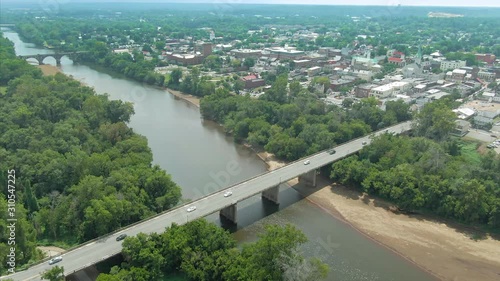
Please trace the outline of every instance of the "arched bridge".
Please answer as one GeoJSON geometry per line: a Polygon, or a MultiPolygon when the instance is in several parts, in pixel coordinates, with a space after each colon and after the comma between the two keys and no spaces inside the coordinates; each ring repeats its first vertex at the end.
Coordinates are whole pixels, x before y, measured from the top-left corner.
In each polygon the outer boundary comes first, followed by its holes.
{"type": "Polygon", "coordinates": [[[56,65],[60,66],[61,62],[60,64],[61,59],[63,56],[76,55],[83,53],[87,53],[89,51],[77,51],[75,52],[59,52],[51,54],[43,54],[23,55],[19,55],[18,57],[26,60],[32,58],[36,59],[38,61],[39,65],[43,65],[44,63],[43,62],[45,58],[49,57],[53,57],[56,61],[56,65]]]}

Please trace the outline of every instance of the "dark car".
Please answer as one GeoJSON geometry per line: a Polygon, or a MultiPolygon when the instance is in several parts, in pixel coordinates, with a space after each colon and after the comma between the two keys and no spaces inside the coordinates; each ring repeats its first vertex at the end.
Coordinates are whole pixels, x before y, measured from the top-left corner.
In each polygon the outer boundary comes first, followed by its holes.
{"type": "Polygon", "coordinates": [[[327,151],[329,152],[328,153],[331,155],[336,153],[336,150],[335,149],[331,149],[327,151]]]}
{"type": "Polygon", "coordinates": [[[120,241],[126,238],[127,236],[127,234],[123,234],[119,235],[116,239],[116,241],[120,241]]]}

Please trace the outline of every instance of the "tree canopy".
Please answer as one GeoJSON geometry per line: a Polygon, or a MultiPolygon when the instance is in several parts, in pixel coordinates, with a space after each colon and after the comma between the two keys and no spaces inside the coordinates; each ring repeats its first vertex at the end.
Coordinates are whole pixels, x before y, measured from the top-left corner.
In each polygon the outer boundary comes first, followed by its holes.
{"type": "Polygon", "coordinates": [[[242,249],[236,248],[236,242],[229,233],[216,225],[200,219],[182,226],[174,225],[166,229],[165,233],[146,235],[141,233],[135,237],[127,237],[123,243],[123,254],[125,261],[121,267],[113,267],[109,274],[100,274],[97,281],[114,280],[158,280],[169,274],[179,271],[183,273],[191,280],[215,281],[234,280],[323,280],[326,276],[329,269],[326,265],[315,259],[305,259],[298,251],[298,247],[306,242],[306,237],[301,231],[290,225],[281,226],[267,225],[265,232],[259,235],[259,240],[253,243],[244,244],[242,249]],[[308,268],[300,272],[293,271],[297,267],[308,268]],[[297,278],[301,279],[286,279],[292,277],[297,278]]]}
{"type": "MultiPolygon", "coordinates": [[[[145,138],[136,134],[126,125],[134,112],[132,104],[120,101],[110,101],[105,95],[96,95],[93,90],[62,74],[41,77],[39,70],[16,57],[12,45],[1,38],[0,53],[3,66],[9,75],[3,77],[8,80],[6,93],[0,97],[0,170],[5,171],[13,169],[18,177],[16,188],[17,204],[16,208],[17,222],[16,250],[17,266],[38,260],[43,256],[36,248],[37,241],[42,240],[72,244],[86,241],[175,206],[181,197],[180,189],[165,171],[152,164],[152,154],[145,138]],[[28,70],[21,73],[16,72],[19,66],[28,70]]],[[[0,274],[6,271],[7,237],[0,236],[0,274]]],[[[1,212],[0,228],[5,227],[7,213],[1,212]]],[[[0,205],[6,211],[6,196],[1,196],[0,205]]],[[[6,173],[0,173],[0,181],[7,183],[6,173]]]]}

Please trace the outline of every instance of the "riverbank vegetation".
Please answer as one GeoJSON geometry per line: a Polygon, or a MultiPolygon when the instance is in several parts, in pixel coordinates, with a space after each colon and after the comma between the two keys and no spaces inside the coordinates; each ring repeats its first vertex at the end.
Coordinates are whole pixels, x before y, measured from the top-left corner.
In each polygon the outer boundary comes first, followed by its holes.
{"type": "Polygon", "coordinates": [[[455,127],[455,115],[452,111],[454,98],[445,98],[425,105],[415,117],[414,138],[400,137],[386,134],[376,139],[358,154],[332,164],[331,178],[343,184],[355,186],[366,192],[386,198],[397,204],[402,210],[431,212],[443,217],[473,224],[487,225],[498,233],[500,225],[500,172],[500,156],[491,151],[484,155],[477,153],[475,143],[471,152],[471,146],[450,135],[455,127]]]}
{"type": "Polygon", "coordinates": [[[304,234],[291,225],[279,226],[268,225],[265,231],[256,242],[243,244],[242,248],[236,248],[236,242],[229,232],[216,225],[200,219],[181,226],[173,225],[162,234],[140,234],[134,237],[126,238],[123,243],[123,254],[125,261],[120,267],[116,266],[111,269],[109,274],[100,274],[97,281],[143,280],[160,280],[174,272],[181,272],[190,280],[210,281],[239,280],[245,281],[262,280],[323,280],[327,275],[328,267],[315,258],[305,259],[299,252],[298,247],[307,241],[304,234]]]}
{"type": "MultiPolygon", "coordinates": [[[[0,169],[0,182],[7,183],[7,170],[14,170],[16,177],[15,187],[16,205],[16,257],[18,266],[39,260],[42,256],[36,248],[37,240],[62,241],[71,245],[89,240],[173,207],[178,203],[181,196],[180,189],[166,172],[157,166],[152,166],[152,154],[145,138],[135,133],[126,125],[134,111],[132,104],[119,101],[111,101],[105,96],[96,94],[91,88],[82,86],[79,82],[60,74],[42,77],[41,72],[33,66],[16,57],[11,43],[3,38],[0,42],[1,86],[7,86],[6,93],[0,96],[0,169]]],[[[0,237],[0,271],[2,275],[6,269],[6,259],[8,251],[7,236],[0,237]]],[[[6,233],[7,212],[0,212],[0,229],[6,233]]],[[[7,210],[6,189],[0,203],[1,210],[7,210]]]]}
{"type": "Polygon", "coordinates": [[[475,154],[473,158],[479,161],[471,161],[470,145],[455,140],[443,142],[439,142],[421,137],[402,137],[386,134],[377,138],[357,155],[351,156],[332,165],[331,178],[343,184],[354,186],[365,192],[383,197],[392,201],[402,210],[408,212],[421,211],[434,213],[445,218],[450,218],[466,223],[480,225],[486,225],[496,232],[500,229],[500,172],[500,157],[491,151],[485,155],[475,154]]]}
{"type": "Polygon", "coordinates": [[[259,99],[255,99],[245,96],[239,96],[231,95],[228,90],[222,88],[216,89],[216,94],[204,97],[201,101],[200,108],[203,117],[221,123],[225,130],[230,133],[239,141],[246,141],[252,145],[264,147],[268,151],[285,160],[295,160],[367,134],[373,131],[410,119],[409,105],[401,101],[387,101],[387,110],[383,111],[377,105],[376,99],[372,98],[363,99],[360,103],[353,104],[348,110],[332,105],[327,105],[313,96],[299,84],[292,82],[290,86],[290,95],[287,89],[287,75],[279,76],[269,91],[259,99]]]}

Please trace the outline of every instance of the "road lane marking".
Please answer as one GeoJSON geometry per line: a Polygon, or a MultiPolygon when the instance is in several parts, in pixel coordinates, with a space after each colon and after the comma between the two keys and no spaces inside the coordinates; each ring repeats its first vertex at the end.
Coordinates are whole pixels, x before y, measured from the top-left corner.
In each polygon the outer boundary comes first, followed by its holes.
{"type": "Polygon", "coordinates": [[[39,274],[36,275],[28,278],[29,279],[25,279],[22,281],[28,281],[32,280],[37,277],[42,276],[39,274]]]}

